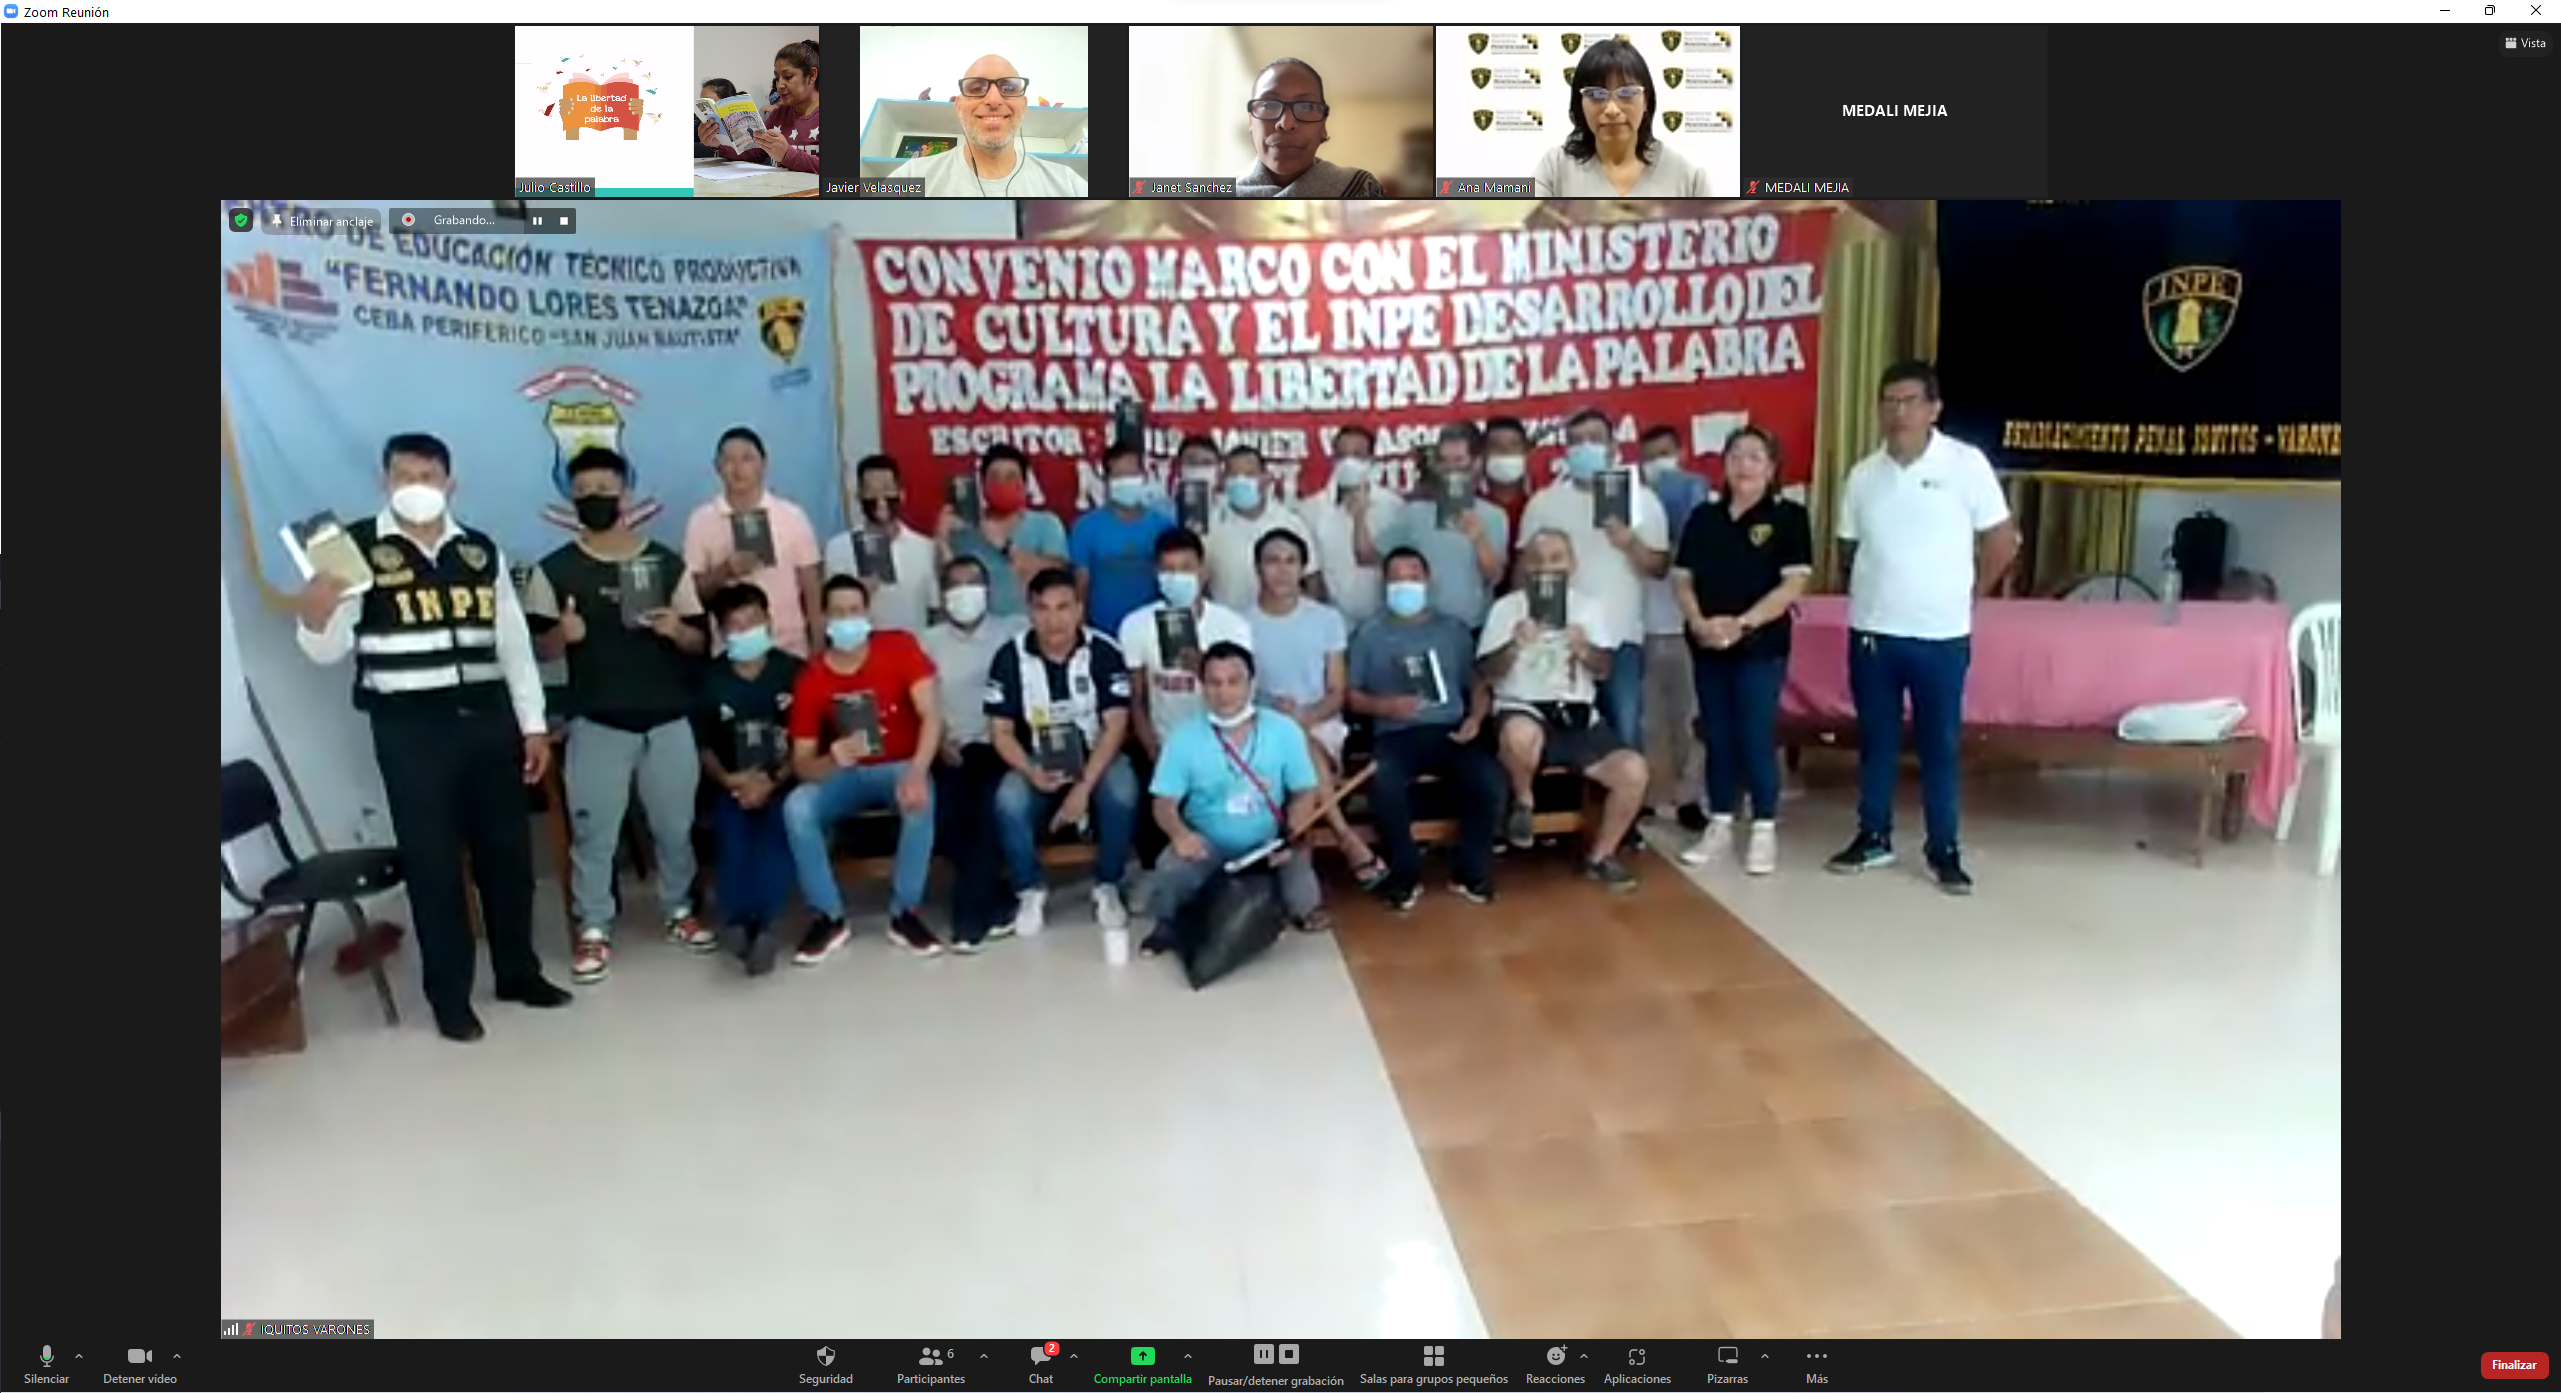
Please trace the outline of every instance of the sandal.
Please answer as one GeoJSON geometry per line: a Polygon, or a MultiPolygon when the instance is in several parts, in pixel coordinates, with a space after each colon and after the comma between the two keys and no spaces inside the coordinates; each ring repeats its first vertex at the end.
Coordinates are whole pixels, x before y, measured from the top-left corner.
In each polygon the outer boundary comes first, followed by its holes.
{"type": "Polygon", "coordinates": [[[1389,879],[1391,871],[1384,858],[1372,854],[1366,861],[1352,868],[1351,872],[1358,888],[1365,892],[1374,891],[1389,879]]]}
{"type": "Polygon", "coordinates": [[[1319,934],[1331,932],[1334,927],[1327,911],[1320,907],[1294,922],[1294,927],[1302,933],[1319,934]]]}

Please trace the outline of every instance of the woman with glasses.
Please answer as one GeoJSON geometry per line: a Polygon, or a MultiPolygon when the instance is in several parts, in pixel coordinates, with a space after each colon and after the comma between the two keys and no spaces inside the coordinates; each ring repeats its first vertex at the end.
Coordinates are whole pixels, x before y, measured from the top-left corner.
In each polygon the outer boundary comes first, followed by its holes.
{"type": "Polygon", "coordinates": [[[1250,136],[1258,158],[1237,177],[1237,198],[1371,199],[1387,197],[1379,181],[1367,171],[1338,166],[1317,157],[1317,148],[1329,139],[1326,122],[1329,112],[1321,76],[1303,60],[1283,57],[1262,69],[1247,105],[1250,136]]]}
{"type": "Polygon", "coordinates": [[[1564,145],[1544,154],[1533,172],[1534,194],[1540,198],[1703,198],[1713,196],[1705,171],[1660,141],[1654,133],[1655,85],[1643,56],[1629,43],[1609,39],[1589,46],[1572,69],[1575,90],[1569,109],[1572,131],[1564,145]]]}
{"type": "Polygon", "coordinates": [[[911,159],[895,168],[886,178],[923,180],[923,196],[974,198],[1039,197],[1086,197],[1088,183],[1075,170],[1054,160],[1043,159],[1021,148],[1021,125],[1031,101],[1030,83],[1007,58],[990,54],[971,64],[952,98],[963,136],[959,144],[940,153],[911,159]]]}
{"type": "Polygon", "coordinates": [[[763,128],[742,148],[728,144],[729,133],[713,122],[698,122],[696,148],[731,159],[814,175],[819,173],[819,59],[815,42],[797,42],[781,47],[774,61],[774,100],[762,114],[763,128]]]}

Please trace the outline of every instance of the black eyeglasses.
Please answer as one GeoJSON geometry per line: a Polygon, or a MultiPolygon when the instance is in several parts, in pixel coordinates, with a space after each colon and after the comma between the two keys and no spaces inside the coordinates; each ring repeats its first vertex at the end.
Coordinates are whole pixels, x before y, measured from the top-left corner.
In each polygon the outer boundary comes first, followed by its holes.
{"type": "Polygon", "coordinates": [[[1259,120],[1270,121],[1279,119],[1285,109],[1300,121],[1319,121],[1327,118],[1330,111],[1329,104],[1319,101],[1284,102],[1274,99],[1251,100],[1246,106],[1250,116],[1259,120]]]}
{"type": "Polygon", "coordinates": [[[960,80],[959,86],[963,95],[970,98],[979,98],[986,95],[992,85],[1005,97],[1021,96],[1028,89],[1028,78],[1016,76],[995,79],[980,77],[966,77],[960,80]]]}
{"type": "Polygon", "coordinates": [[[1632,103],[1643,95],[1644,89],[1637,85],[1628,85],[1613,89],[1591,86],[1579,88],[1580,94],[1584,99],[1596,103],[1606,103],[1614,98],[1621,103],[1632,103]]]}

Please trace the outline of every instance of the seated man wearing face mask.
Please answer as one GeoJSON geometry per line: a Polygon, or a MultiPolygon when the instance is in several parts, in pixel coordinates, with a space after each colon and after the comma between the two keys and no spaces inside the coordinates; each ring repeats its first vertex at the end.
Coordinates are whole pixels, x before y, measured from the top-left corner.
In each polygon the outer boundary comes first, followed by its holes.
{"type": "Polygon", "coordinates": [[[1126,615],[1156,598],[1154,548],[1157,538],[1175,525],[1169,510],[1153,495],[1138,448],[1127,444],[1114,444],[1103,455],[1107,506],[1079,515],[1069,532],[1068,552],[1092,626],[1106,634],[1116,634],[1126,615]]]}
{"type": "Polygon", "coordinates": [[[989,581],[983,564],[974,557],[957,557],[942,568],[941,621],[924,631],[921,642],[937,673],[944,733],[934,776],[938,850],[954,868],[951,950],[963,954],[978,953],[989,939],[1012,933],[1013,898],[1006,893],[998,839],[991,834],[996,790],[1007,769],[991,742],[985,701],[995,657],[1026,629],[1025,618],[989,616],[989,581]]]}
{"type": "Polygon", "coordinates": [[[1375,486],[1374,433],[1366,426],[1351,424],[1336,428],[1331,445],[1333,464],[1329,486],[1300,504],[1301,515],[1314,535],[1316,567],[1326,576],[1330,600],[1349,626],[1356,627],[1378,614],[1382,596],[1380,542],[1400,514],[1404,500],[1389,489],[1375,486]]]}
{"type": "Polygon", "coordinates": [[[709,642],[703,611],[681,555],[627,525],[628,464],[612,450],[591,447],[574,457],[569,467],[571,493],[582,535],[543,558],[528,580],[524,604],[540,654],[567,660],[570,724],[563,771],[572,825],[572,897],[577,920],[572,981],[591,986],[608,975],[619,902],[615,861],[635,784],[656,857],[659,907],[669,940],[699,953],[716,949],[719,935],[700,921],[691,897],[697,868],[691,839],[701,773],[693,723],[698,663],[709,642]],[[626,593],[643,583],[654,588],[647,597],[626,593]]]}
{"type": "Polygon", "coordinates": [[[728,947],[744,961],[749,976],[766,975],[774,966],[781,938],[773,929],[794,892],[794,868],[781,810],[790,786],[787,725],[792,693],[804,662],[777,644],[767,595],[752,583],[740,582],[714,592],[708,609],[723,638],[723,658],[706,673],[695,724],[703,778],[716,789],[711,815],[716,849],[715,892],[729,937],[728,947]]]}
{"type": "Polygon", "coordinates": [[[1223,496],[1206,539],[1207,588],[1213,601],[1239,613],[1253,605],[1262,589],[1256,551],[1262,538],[1275,529],[1287,531],[1300,541],[1311,561],[1301,580],[1307,594],[1322,601],[1327,593],[1315,552],[1313,532],[1288,499],[1280,495],[1259,451],[1247,445],[1228,451],[1223,496]]]}
{"type": "MultiPolygon", "coordinates": [[[[1154,817],[1170,844],[1150,887],[1151,909],[1158,923],[1143,947],[1151,956],[1172,947],[1170,928],[1186,903],[1208,887],[1229,861],[1255,852],[1309,818],[1319,783],[1306,737],[1287,716],[1255,704],[1255,657],[1241,645],[1212,643],[1200,661],[1206,710],[1171,732],[1150,782],[1154,817]]],[[[1309,858],[1297,848],[1284,848],[1272,856],[1284,908],[1296,928],[1317,932],[1329,927],[1321,906],[1321,888],[1309,858]]]]}
{"type": "Polygon", "coordinates": [[[939,593],[935,541],[906,523],[903,513],[905,492],[900,464],[888,455],[874,454],[859,461],[856,473],[857,506],[861,512],[851,529],[832,538],[823,549],[824,577],[849,576],[862,580],[873,596],[871,617],[882,628],[922,634],[939,593]]]}
{"type": "Polygon", "coordinates": [[[1434,462],[1377,545],[1387,551],[1410,549],[1422,555],[1428,568],[1432,610],[1474,630],[1482,625],[1511,553],[1509,523],[1497,502],[1477,496],[1452,523],[1442,522],[1441,490],[1448,486],[1474,491],[1480,442],[1473,427],[1457,423],[1443,429],[1435,448],[1434,462]],[[1459,482],[1444,484],[1442,480],[1456,476],[1459,482]]]}
{"type": "Polygon", "coordinates": [[[1416,783],[1425,775],[1448,781],[1460,831],[1451,888],[1475,905],[1492,901],[1493,829],[1505,795],[1503,779],[1478,739],[1489,709],[1489,689],[1475,672],[1475,637],[1464,624],[1429,607],[1429,562],[1416,550],[1399,548],[1385,559],[1385,613],[1357,631],[1349,652],[1349,709],[1374,723],[1374,773],[1367,796],[1371,819],[1386,852],[1389,874],[1380,892],[1399,913],[1412,909],[1421,896],[1420,852],[1412,831],[1416,783]]]}

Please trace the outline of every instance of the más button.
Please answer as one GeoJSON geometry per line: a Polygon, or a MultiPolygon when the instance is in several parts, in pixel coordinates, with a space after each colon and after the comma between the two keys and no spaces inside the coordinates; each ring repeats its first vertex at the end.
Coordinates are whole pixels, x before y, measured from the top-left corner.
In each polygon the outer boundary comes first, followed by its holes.
{"type": "Polygon", "coordinates": [[[2547,1380],[2551,1373],[2550,1355],[2542,1352],[2493,1352],[2482,1355],[2481,1377],[2486,1380],[2547,1380]]]}

